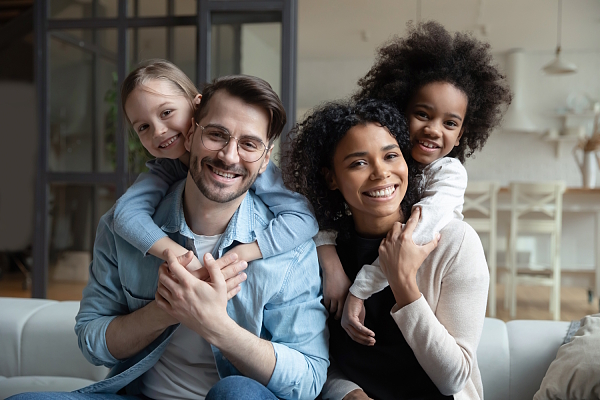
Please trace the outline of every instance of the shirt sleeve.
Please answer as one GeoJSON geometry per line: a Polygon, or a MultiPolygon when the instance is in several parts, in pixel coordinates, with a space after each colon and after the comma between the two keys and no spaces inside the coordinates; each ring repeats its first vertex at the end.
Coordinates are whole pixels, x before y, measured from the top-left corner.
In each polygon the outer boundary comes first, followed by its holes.
{"type": "Polygon", "coordinates": [[[336,245],[337,234],[339,234],[334,230],[329,229],[325,230],[320,230],[313,238],[314,243],[317,247],[325,245],[336,245]]]}
{"type": "Polygon", "coordinates": [[[336,364],[334,359],[331,359],[329,368],[328,369],[327,378],[321,394],[323,400],[341,400],[349,393],[356,389],[360,389],[362,388],[353,382],[347,379],[345,375],[340,371],[336,364]]]}
{"type": "Polygon", "coordinates": [[[264,308],[264,327],[270,334],[276,358],[276,365],[267,387],[279,398],[290,399],[313,399],[318,396],[326,379],[329,364],[328,355],[328,331],[326,323],[327,313],[321,302],[322,297],[317,256],[313,242],[309,240],[296,249],[286,275],[285,283],[274,297],[264,308]]]}
{"type": "Polygon", "coordinates": [[[378,257],[373,263],[372,265],[364,265],[358,273],[352,285],[349,290],[353,295],[360,299],[365,300],[374,294],[384,289],[388,286],[387,278],[381,269],[378,257]]]}
{"type": "Polygon", "coordinates": [[[425,186],[423,195],[419,202],[412,207],[421,207],[420,220],[413,233],[413,241],[420,246],[433,240],[434,234],[438,232],[454,218],[463,219],[462,212],[464,197],[468,179],[466,169],[456,158],[446,157],[436,161],[425,168],[424,173],[425,186]]]}
{"type": "Polygon", "coordinates": [[[254,191],[267,206],[274,215],[265,229],[255,232],[258,245],[264,258],[284,253],[293,249],[313,237],[318,232],[318,225],[307,199],[299,193],[295,193],[285,188],[280,169],[270,161],[266,169],[256,180],[253,186],[254,191]]]}
{"type": "Polygon", "coordinates": [[[111,368],[119,362],[108,350],[106,340],[106,330],[111,321],[119,315],[126,315],[129,311],[118,273],[114,235],[111,230],[112,215],[110,211],[100,219],[96,235],[93,253],[93,257],[89,270],[89,277],[88,284],[84,289],[79,311],[76,317],[75,332],[78,338],[78,345],[85,358],[94,365],[103,365],[111,368]]]}
{"type": "Polygon", "coordinates": [[[435,308],[435,312],[423,295],[417,300],[397,310],[393,307],[391,314],[421,366],[443,395],[452,395],[461,391],[470,379],[476,365],[477,349],[484,324],[489,276],[483,248],[478,236],[472,228],[466,226],[463,238],[452,237],[452,233],[442,234],[442,238],[459,241],[458,249],[452,246],[445,249],[450,252],[444,262],[436,262],[436,271],[443,269],[441,281],[436,290],[439,294],[435,308]]]}
{"type": "Polygon", "coordinates": [[[114,211],[114,231],[143,253],[147,254],[149,250],[156,241],[167,235],[156,225],[152,219],[155,209],[165,195],[172,184],[186,177],[188,168],[178,160],[164,159],[153,159],[146,164],[150,172],[140,174],[134,184],[117,200],[114,211]]]}

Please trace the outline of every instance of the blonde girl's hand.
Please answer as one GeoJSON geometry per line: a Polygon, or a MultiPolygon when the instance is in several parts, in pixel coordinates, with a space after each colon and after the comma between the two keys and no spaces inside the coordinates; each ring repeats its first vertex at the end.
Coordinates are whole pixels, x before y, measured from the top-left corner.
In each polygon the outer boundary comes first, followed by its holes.
{"type": "Polygon", "coordinates": [[[420,218],[420,208],[415,208],[411,216],[404,227],[397,221],[388,233],[387,237],[383,240],[379,248],[380,266],[385,275],[396,298],[399,308],[421,297],[416,283],[416,274],[422,263],[437,246],[439,241],[440,236],[438,232],[432,241],[424,245],[420,246],[414,243],[412,238],[414,230],[420,218]]]}
{"type": "Polygon", "coordinates": [[[373,346],[375,343],[375,333],[364,326],[364,321],[366,313],[364,305],[364,301],[358,298],[351,293],[349,293],[345,303],[341,321],[341,324],[344,329],[351,338],[358,343],[369,346],[373,346]]]}

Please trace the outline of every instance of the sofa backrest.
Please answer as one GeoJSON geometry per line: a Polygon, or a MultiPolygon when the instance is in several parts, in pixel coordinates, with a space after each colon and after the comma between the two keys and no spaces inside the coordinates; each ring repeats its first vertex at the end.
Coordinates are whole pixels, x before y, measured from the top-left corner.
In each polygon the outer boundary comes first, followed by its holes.
{"type": "Polygon", "coordinates": [[[77,338],[74,332],[75,318],[79,308],[79,301],[59,301],[31,299],[0,298],[0,376],[10,377],[21,376],[58,376],[83,378],[95,381],[102,380],[106,375],[109,369],[91,365],[83,356],[78,347],[77,338]]]}
{"type": "Polygon", "coordinates": [[[531,320],[515,320],[505,323],[499,319],[491,318],[485,318],[483,333],[477,352],[478,362],[483,381],[485,400],[531,400],[539,388],[551,362],[553,361],[569,327],[569,322],[561,321],[531,320]]]}

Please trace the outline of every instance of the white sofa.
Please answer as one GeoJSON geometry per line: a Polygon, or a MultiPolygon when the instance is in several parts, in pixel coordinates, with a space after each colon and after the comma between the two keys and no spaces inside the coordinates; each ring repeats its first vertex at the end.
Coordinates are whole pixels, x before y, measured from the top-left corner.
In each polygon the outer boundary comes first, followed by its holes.
{"type": "MultiPolygon", "coordinates": [[[[71,391],[103,378],[107,372],[107,368],[91,366],[80,353],[74,331],[74,319],[80,303],[72,301],[60,302],[49,300],[0,298],[0,399],[25,391],[71,391]]],[[[516,320],[506,323],[497,319],[487,318],[477,355],[484,385],[485,400],[528,400],[532,399],[567,332],[569,322],[516,320]]]]}

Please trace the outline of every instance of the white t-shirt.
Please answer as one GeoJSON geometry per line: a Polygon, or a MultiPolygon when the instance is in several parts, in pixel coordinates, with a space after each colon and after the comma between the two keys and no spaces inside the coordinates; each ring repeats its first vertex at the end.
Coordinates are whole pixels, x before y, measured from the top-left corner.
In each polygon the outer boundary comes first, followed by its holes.
{"type": "MultiPolygon", "coordinates": [[[[219,381],[218,373],[210,344],[198,334],[185,326],[181,324],[176,330],[164,352],[156,364],[142,376],[141,385],[141,391],[144,395],[154,399],[204,399],[209,390],[219,381]]],[[[201,262],[205,253],[213,251],[221,235],[210,236],[194,235],[194,240],[189,239],[189,244],[201,262]]]]}

